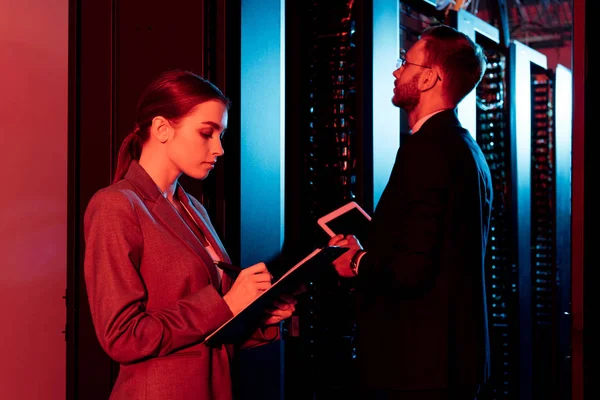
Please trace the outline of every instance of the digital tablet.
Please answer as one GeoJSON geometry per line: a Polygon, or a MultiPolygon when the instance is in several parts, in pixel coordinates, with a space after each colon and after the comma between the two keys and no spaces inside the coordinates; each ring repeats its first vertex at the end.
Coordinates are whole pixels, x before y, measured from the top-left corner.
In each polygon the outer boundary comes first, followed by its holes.
{"type": "Polygon", "coordinates": [[[345,235],[352,234],[357,237],[363,245],[368,231],[368,224],[372,218],[354,201],[352,201],[320,218],[316,221],[325,231],[331,237],[341,233],[345,235]]]}

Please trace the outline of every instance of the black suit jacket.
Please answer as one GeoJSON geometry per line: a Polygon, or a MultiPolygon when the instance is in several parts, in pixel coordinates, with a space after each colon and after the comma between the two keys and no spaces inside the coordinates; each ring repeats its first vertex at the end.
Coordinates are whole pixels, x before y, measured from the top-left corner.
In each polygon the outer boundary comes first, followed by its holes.
{"type": "Polygon", "coordinates": [[[492,200],[491,174],[481,149],[471,135],[461,127],[454,110],[445,110],[428,119],[420,130],[406,139],[399,150],[389,181],[374,212],[365,248],[368,252],[361,261],[357,281],[358,319],[357,328],[357,346],[359,366],[364,383],[373,388],[403,390],[442,389],[475,385],[485,381],[489,374],[489,342],[486,307],[484,261],[489,229],[492,200]]]}

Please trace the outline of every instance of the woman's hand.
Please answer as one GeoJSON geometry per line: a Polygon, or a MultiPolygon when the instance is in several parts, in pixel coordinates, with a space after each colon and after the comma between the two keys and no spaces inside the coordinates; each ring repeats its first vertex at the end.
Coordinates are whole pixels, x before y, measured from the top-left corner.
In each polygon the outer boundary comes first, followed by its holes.
{"type": "Polygon", "coordinates": [[[267,269],[266,265],[262,262],[246,268],[241,271],[228,292],[223,297],[233,314],[236,315],[245,307],[271,286],[271,282],[272,276],[267,269]]]}
{"type": "Polygon", "coordinates": [[[267,316],[264,321],[264,325],[273,325],[278,323],[288,318],[292,315],[295,310],[295,306],[297,302],[294,296],[287,294],[282,294],[279,299],[275,300],[271,307],[266,309],[267,316]]]}

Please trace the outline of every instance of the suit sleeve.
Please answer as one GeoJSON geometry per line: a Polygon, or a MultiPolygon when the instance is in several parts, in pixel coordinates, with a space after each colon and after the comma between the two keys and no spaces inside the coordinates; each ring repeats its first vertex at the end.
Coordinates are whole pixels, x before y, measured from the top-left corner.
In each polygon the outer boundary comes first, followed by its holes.
{"type": "Polygon", "coordinates": [[[437,275],[442,242],[442,226],[448,203],[450,177],[448,159],[443,150],[428,142],[415,140],[403,151],[399,151],[390,179],[376,212],[375,230],[370,237],[366,255],[361,259],[359,277],[371,287],[387,288],[403,296],[417,296],[431,287],[437,275]]]}
{"type": "Polygon", "coordinates": [[[146,309],[147,293],[140,271],[141,260],[144,243],[141,229],[133,203],[125,193],[105,190],[97,193],[90,202],[84,218],[84,231],[86,243],[84,262],[84,274],[93,323],[100,344],[110,357],[120,363],[127,364],[147,358],[165,355],[177,349],[200,341],[232,316],[231,311],[211,284],[196,292],[182,298],[167,308],[157,309],[146,309]]]}

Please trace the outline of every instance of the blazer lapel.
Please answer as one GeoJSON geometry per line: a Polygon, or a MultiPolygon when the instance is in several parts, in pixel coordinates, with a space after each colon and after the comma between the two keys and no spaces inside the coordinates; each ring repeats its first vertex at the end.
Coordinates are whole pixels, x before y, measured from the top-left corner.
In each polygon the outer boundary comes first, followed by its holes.
{"type": "Polygon", "coordinates": [[[173,232],[176,237],[186,244],[189,249],[202,261],[202,264],[209,275],[212,283],[217,289],[219,280],[212,259],[196,236],[184,221],[175,208],[163,195],[152,179],[136,161],[133,161],[125,178],[129,180],[139,191],[142,197],[153,202],[152,213],[166,226],[173,232]]]}
{"type": "MultiPolygon", "coordinates": [[[[224,261],[231,264],[231,260],[226,251],[216,232],[212,226],[197,209],[190,200],[187,194],[180,185],[178,187],[178,194],[179,198],[190,211],[194,220],[197,224],[219,257],[224,261]]],[[[222,278],[221,289],[223,294],[227,293],[232,283],[232,278],[227,271],[224,271],[222,278]]]]}

